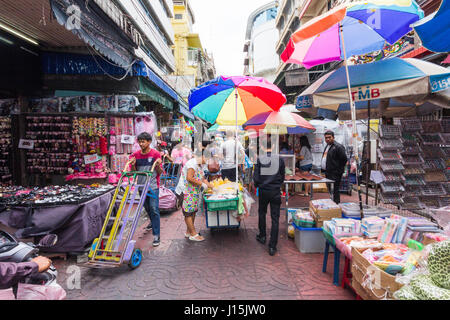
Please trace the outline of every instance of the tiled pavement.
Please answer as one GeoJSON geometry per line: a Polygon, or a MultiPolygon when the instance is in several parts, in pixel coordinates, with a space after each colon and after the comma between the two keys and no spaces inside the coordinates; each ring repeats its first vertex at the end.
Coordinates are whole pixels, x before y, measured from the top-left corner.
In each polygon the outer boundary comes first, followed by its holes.
{"type": "MultiPolygon", "coordinates": [[[[185,226],[181,212],[163,214],[161,218],[161,246],[152,248],[152,233],[143,235],[144,220],[137,232],[137,247],[143,248],[144,256],[142,264],[136,270],[130,270],[126,265],[113,269],[99,269],[81,268],[81,281],[78,289],[73,267],[69,269],[70,265],[76,265],[76,260],[72,258],[66,261],[54,259],[59,272],[58,282],[67,290],[67,299],[115,299],[150,299],[154,300],[205,299],[217,300],[221,299],[284,300],[305,299],[348,300],[355,299],[354,293],[349,289],[343,289],[332,284],[333,257],[330,253],[327,273],[322,273],[323,254],[304,254],[299,252],[293,240],[287,237],[286,217],[282,210],[280,221],[280,236],[276,256],[269,256],[267,248],[256,241],[257,227],[257,204],[253,204],[250,216],[243,221],[239,229],[219,230],[208,229],[203,215],[198,216],[195,222],[196,228],[207,239],[203,242],[193,242],[184,238],[185,226]],[[70,285],[76,288],[69,290],[70,285]]],[[[308,199],[298,196],[290,198],[290,206],[297,207],[308,206],[308,199]]],[[[357,201],[355,191],[352,198],[342,194],[341,201],[357,201]]],[[[325,198],[327,194],[316,194],[314,198],[325,198]]],[[[270,227],[270,214],[267,221],[270,227]]]]}

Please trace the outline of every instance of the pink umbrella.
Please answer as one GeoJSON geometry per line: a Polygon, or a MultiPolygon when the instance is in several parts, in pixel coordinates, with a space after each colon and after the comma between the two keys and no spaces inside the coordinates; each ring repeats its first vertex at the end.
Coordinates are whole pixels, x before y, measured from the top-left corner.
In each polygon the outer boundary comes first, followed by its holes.
{"type": "Polygon", "coordinates": [[[253,117],[243,124],[243,128],[246,130],[254,130],[258,131],[263,130],[267,133],[284,134],[302,134],[309,133],[316,130],[309,122],[299,115],[295,113],[284,111],[270,111],[261,113],[253,117]]]}

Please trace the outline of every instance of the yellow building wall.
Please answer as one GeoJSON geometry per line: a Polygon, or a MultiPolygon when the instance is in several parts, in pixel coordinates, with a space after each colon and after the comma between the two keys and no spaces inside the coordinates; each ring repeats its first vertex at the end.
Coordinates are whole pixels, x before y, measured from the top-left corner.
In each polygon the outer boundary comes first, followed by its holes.
{"type": "Polygon", "coordinates": [[[174,5],[174,15],[179,14],[183,14],[183,19],[178,20],[174,18],[172,20],[172,26],[174,31],[175,39],[175,44],[173,47],[174,51],[174,55],[176,63],[176,75],[197,75],[197,67],[188,66],[188,43],[187,36],[192,32],[189,28],[189,24],[187,16],[188,14],[187,9],[183,6],[178,6],[174,5]]]}

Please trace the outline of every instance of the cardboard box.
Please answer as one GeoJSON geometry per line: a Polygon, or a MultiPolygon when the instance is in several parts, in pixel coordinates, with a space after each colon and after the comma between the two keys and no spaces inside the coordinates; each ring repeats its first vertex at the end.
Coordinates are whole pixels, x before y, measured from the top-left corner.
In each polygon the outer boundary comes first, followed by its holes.
{"type": "Polygon", "coordinates": [[[328,192],[328,189],[326,183],[312,183],[313,192],[316,193],[324,193],[328,192]]]}
{"type": "Polygon", "coordinates": [[[316,223],[316,227],[320,229],[323,225],[323,222],[326,221],[330,220],[333,218],[341,218],[342,216],[342,212],[341,208],[331,209],[321,209],[317,210],[316,208],[312,206],[311,201],[310,203],[309,210],[314,219],[316,223]]]}
{"type": "Polygon", "coordinates": [[[371,300],[369,295],[366,289],[362,287],[362,286],[353,276],[352,280],[352,284],[351,282],[352,287],[358,296],[363,300],[371,300]]]}
{"type": "Polygon", "coordinates": [[[358,282],[365,290],[370,300],[393,299],[393,293],[400,289],[403,285],[395,281],[396,278],[373,265],[366,259],[362,255],[360,251],[352,247],[352,263],[351,270],[354,280],[358,282]]]}
{"type": "Polygon", "coordinates": [[[437,241],[429,237],[425,234],[424,233],[422,242],[426,247],[426,245],[431,244],[437,242],[437,241]]]}

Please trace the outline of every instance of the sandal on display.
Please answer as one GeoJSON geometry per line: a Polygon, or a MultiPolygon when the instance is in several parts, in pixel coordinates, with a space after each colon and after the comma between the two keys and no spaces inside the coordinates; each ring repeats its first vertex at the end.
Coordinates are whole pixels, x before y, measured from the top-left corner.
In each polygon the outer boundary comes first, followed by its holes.
{"type": "Polygon", "coordinates": [[[194,235],[196,236],[191,236],[190,235],[189,240],[194,241],[199,241],[197,242],[201,241],[203,241],[206,239],[202,238],[201,237],[199,234],[194,235]]]}

